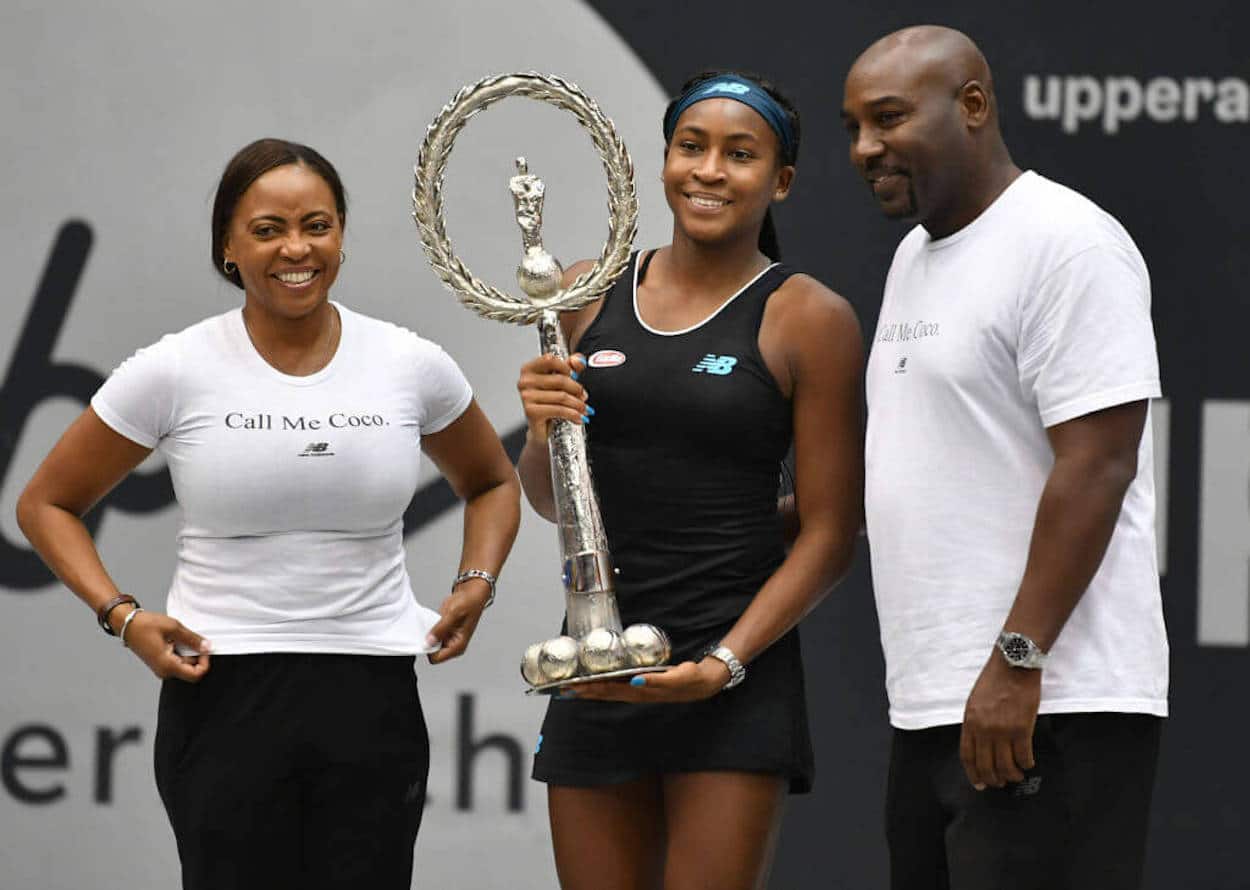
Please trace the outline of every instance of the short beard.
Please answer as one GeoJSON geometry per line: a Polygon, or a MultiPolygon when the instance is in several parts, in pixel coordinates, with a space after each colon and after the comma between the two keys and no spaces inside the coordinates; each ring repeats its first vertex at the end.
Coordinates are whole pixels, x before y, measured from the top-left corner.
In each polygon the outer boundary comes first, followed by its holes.
{"type": "Polygon", "coordinates": [[[914,185],[909,176],[906,190],[907,202],[902,208],[895,210],[885,210],[883,211],[888,219],[909,221],[917,219],[919,215],[918,206],[914,185]]]}

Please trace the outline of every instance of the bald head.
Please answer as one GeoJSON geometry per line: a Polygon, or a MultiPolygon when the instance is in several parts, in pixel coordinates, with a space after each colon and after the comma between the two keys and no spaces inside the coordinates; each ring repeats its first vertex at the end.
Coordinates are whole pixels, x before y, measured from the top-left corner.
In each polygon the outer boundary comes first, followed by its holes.
{"type": "Polygon", "coordinates": [[[967,84],[974,81],[981,86],[989,102],[991,116],[996,116],[991,73],[986,59],[974,42],[960,31],[943,26],[921,25],[902,29],[877,40],[857,58],[848,75],[848,85],[853,77],[881,80],[893,83],[905,82],[914,88],[935,90],[953,97],[967,84]]]}

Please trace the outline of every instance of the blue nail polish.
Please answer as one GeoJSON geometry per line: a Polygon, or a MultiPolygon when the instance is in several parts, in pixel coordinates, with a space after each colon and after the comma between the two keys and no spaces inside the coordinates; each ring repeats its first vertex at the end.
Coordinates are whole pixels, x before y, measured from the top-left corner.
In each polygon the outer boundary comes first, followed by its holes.
{"type": "Polygon", "coordinates": [[[576,371],[572,371],[571,374],[571,378],[575,381],[579,379],[579,373],[576,371]]]}
{"type": "Polygon", "coordinates": [[[591,406],[587,405],[586,408],[586,413],[592,416],[596,413],[595,409],[591,406]]]}
{"type": "Polygon", "coordinates": [[[630,685],[635,687],[639,687],[644,686],[646,682],[646,678],[643,676],[634,676],[630,681],[630,685]]]}
{"type": "Polygon", "coordinates": [[[582,423],[585,424],[589,423],[590,418],[587,414],[583,414],[582,416],[581,414],[582,419],[582,423]]]}

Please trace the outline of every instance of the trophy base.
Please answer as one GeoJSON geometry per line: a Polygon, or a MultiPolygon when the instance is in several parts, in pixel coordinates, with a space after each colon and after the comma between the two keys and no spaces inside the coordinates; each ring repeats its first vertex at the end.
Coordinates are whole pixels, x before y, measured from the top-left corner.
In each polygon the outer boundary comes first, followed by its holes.
{"type": "Polygon", "coordinates": [[[529,687],[525,691],[525,695],[546,694],[554,694],[564,687],[579,685],[603,680],[622,679],[641,674],[661,671],[669,669],[672,665],[659,665],[646,667],[633,667],[596,674],[580,675],[567,679],[529,687]]]}

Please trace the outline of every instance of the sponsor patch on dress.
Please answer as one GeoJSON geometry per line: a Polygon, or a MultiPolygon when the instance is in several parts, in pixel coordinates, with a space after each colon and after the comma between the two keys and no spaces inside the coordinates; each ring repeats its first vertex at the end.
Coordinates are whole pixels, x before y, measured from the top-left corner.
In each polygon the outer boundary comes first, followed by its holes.
{"type": "Polygon", "coordinates": [[[618,350],[612,349],[603,349],[593,353],[588,357],[587,362],[590,367],[601,368],[615,367],[623,364],[626,360],[626,355],[618,350]]]}

